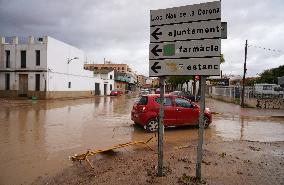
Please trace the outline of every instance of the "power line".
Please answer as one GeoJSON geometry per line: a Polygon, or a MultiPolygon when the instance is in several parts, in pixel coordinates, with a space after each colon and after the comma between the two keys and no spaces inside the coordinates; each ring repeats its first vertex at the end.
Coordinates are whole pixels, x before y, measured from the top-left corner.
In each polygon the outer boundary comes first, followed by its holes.
{"type": "Polygon", "coordinates": [[[282,51],[278,49],[273,49],[260,46],[250,44],[249,46],[248,44],[248,47],[252,47],[265,50],[273,52],[281,53],[282,51]]]}

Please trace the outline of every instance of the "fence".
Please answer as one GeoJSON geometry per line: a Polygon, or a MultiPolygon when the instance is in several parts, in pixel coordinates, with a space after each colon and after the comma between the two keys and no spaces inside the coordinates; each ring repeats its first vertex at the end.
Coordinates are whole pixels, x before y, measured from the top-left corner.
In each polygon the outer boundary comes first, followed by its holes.
{"type": "MultiPolygon", "coordinates": [[[[284,100],[282,95],[268,94],[263,94],[255,93],[255,91],[253,87],[245,87],[244,98],[246,106],[267,109],[284,109],[284,100]]],[[[208,86],[207,93],[210,96],[216,99],[218,99],[229,102],[233,102],[237,104],[240,104],[241,100],[242,87],[238,86],[208,86]]]]}

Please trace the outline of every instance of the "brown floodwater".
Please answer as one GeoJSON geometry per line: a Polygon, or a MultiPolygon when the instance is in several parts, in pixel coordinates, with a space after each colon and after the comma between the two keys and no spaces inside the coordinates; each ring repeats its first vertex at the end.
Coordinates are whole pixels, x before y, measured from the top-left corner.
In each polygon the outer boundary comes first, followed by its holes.
{"type": "MultiPolygon", "coordinates": [[[[134,126],[130,118],[130,113],[135,97],[127,96],[122,96],[118,97],[100,97],[84,99],[68,100],[37,101],[27,100],[10,100],[0,102],[0,185],[29,184],[37,178],[51,175],[73,164],[68,160],[68,156],[78,153],[82,153],[89,149],[103,149],[117,144],[135,140],[143,140],[154,135],[134,126]]],[[[206,106],[216,113],[214,116],[213,123],[210,128],[205,131],[205,140],[210,140],[211,137],[220,137],[224,139],[262,141],[284,141],[284,126],[283,111],[275,110],[240,109],[238,106],[221,102],[214,100],[208,100],[206,106]]],[[[195,126],[190,128],[166,129],[165,134],[165,142],[170,143],[185,137],[189,139],[197,139],[197,133],[198,129],[195,126]]]]}

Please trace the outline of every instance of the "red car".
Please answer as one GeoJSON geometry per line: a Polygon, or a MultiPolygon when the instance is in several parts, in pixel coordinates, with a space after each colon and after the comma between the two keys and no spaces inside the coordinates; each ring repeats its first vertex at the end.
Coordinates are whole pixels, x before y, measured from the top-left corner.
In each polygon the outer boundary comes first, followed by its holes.
{"type": "MultiPolygon", "coordinates": [[[[164,112],[164,127],[175,126],[194,125],[198,125],[199,115],[200,110],[198,105],[191,101],[184,98],[172,95],[165,95],[164,112]]],[[[148,95],[142,96],[136,101],[131,112],[131,120],[136,124],[143,126],[147,131],[152,132],[156,131],[158,128],[158,120],[159,108],[160,104],[159,103],[161,99],[158,94],[148,95]]],[[[212,115],[209,109],[206,107],[204,115],[204,127],[207,128],[212,121],[212,115]]]]}
{"type": "Polygon", "coordinates": [[[117,90],[113,90],[110,92],[110,96],[116,96],[124,94],[122,92],[122,91],[117,90]]]}

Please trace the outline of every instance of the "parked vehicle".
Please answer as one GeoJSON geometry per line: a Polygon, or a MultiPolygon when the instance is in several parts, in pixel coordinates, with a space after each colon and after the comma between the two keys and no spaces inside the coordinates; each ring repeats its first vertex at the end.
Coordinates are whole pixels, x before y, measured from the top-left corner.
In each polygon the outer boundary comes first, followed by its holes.
{"type": "Polygon", "coordinates": [[[110,92],[110,96],[118,96],[123,94],[123,92],[119,90],[113,90],[110,92]]]}
{"type": "Polygon", "coordinates": [[[192,101],[199,101],[200,97],[201,96],[196,96],[196,97],[189,92],[181,91],[174,91],[169,94],[173,95],[180,96],[192,101]]]}
{"type": "MultiPolygon", "coordinates": [[[[165,127],[175,126],[194,125],[198,125],[199,115],[200,109],[198,105],[191,101],[184,98],[172,95],[165,95],[164,112],[164,123],[165,127]]],[[[131,120],[136,124],[143,126],[147,131],[152,132],[156,131],[158,127],[158,118],[160,103],[161,99],[159,95],[155,94],[150,94],[152,95],[147,95],[139,97],[137,101],[135,102],[131,112],[131,120]]],[[[204,127],[207,128],[212,121],[212,116],[210,110],[206,107],[204,115],[204,127]]]]}
{"type": "Polygon", "coordinates": [[[146,89],[141,89],[139,94],[140,96],[145,95],[146,95],[150,94],[150,90],[146,89]]]}
{"type": "Polygon", "coordinates": [[[254,87],[254,94],[256,97],[269,98],[278,97],[283,98],[283,88],[280,87],[280,85],[274,84],[262,83],[264,84],[255,84],[254,87]]]}
{"type": "Polygon", "coordinates": [[[155,89],[155,94],[160,94],[160,88],[156,88],[158,89],[155,89]]]}

